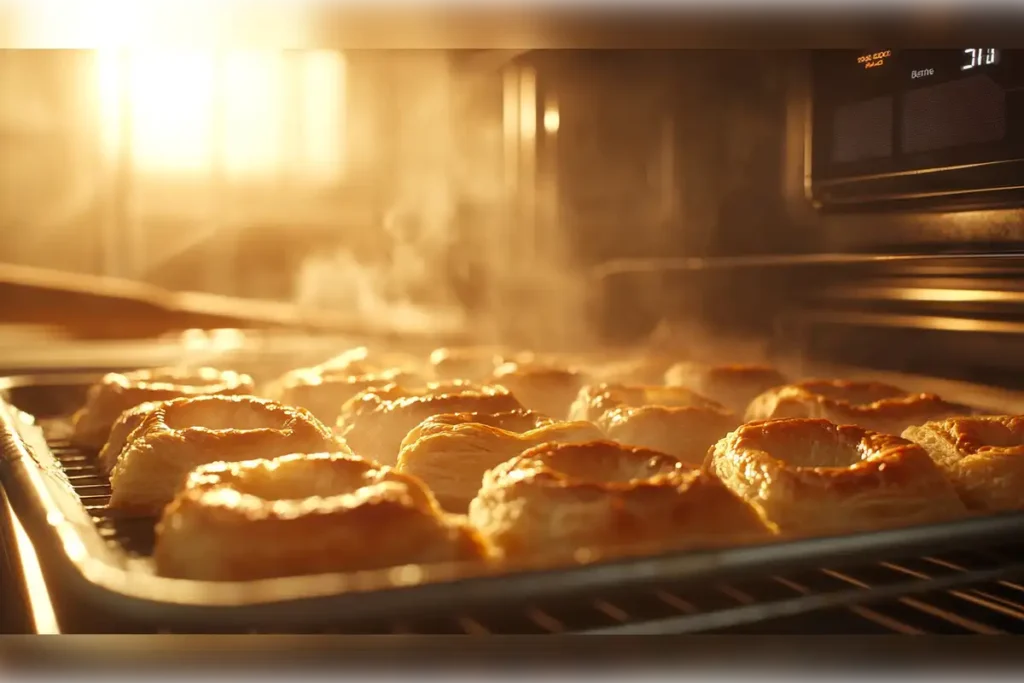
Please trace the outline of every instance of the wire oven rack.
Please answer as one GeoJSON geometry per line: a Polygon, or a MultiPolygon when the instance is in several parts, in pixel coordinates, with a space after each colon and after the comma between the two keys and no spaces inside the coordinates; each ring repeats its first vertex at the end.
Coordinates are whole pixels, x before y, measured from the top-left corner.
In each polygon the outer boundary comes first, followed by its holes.
{"type": "MultiPolygon", "coordinates": [[[[286,632],[429,634],[677,634],[681,633],[950,634],[1024,634],[1024,570],[1023,515],[1002,520],[1002,532],[995,537],[980,526],[977,542],[920,553],[920,542],[901,553],[899,542],[891,544],[888,558],[866,548],[862,559],[844,554],[820,565],[791,562],[762,571],[704,576],[697,580],[673,581],[653,575],[649,583],[633,581],[627,590],[605,585],[563,597],[539,594],[523,603],[496,604],[413,614],[407,618],[382,617],[324,625],[321,619],[314,628],[283,628],[286,632]]],[[[131,557],[144,558],[152,553],[154,519],[124,519],[108,513],[109,483],[97,466],[95,456],[72,447],[62,435],[44,422],[48,448],[105,542],[131,557]]],[[[64,632],[201,632],[208,629],[191,625],[187,628],[97,613],[94,605],[83,607],[70,598],[57,601],[64,632]]],[[[212,620],[208,631],[282,632],[273,626],[253,624],[251,628],[226,627],[212,620]]]]}

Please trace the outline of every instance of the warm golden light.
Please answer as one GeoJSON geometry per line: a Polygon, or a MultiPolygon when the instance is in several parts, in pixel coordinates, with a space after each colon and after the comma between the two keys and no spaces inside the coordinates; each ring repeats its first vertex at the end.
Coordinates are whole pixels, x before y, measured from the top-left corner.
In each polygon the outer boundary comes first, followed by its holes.
{"type": "Polygon", "coordinates": [[[334,180],[343,173],[345,162],[345,63],[342,54],[330,51],[291,53],[280,51],[237,51],[223,54],[207,51],[167,51],[159,52],[98,52],[96,70],[100,117],[100,132],[104,151],[114,159],[126,153],[135,169],[162,174],[203,174],[220,168],[228,179],[258,179],[294,174],[311,181],[334,180]]]}
{"type": "Polygon", "coordinates": [[[560,116],[558,108],[556,104],[548,104],[545,109],[543,117],[543,122],[544,130],[549,134],[556,134],[560,125],[560,116]]]}

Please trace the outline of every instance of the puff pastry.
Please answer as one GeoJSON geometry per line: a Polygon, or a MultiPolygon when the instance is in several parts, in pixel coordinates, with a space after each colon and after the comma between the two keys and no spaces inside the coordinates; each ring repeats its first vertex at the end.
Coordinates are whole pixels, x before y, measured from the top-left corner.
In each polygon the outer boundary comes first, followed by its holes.
{"type": "Polygon", "coordinates": [[[247,375],[205,367],[195,369],[173,368],[145,369],[124,373],[109,373],[89,389],[84,406],[72,417],[73,429],[71,440],[76,446],[91,450],[98,450],[104,445],[114,424],[123,412],[146,402],[207,395],[244,395],[254,393],[253,379],[247,375]]]}
{"type": "Polygon", "coordinates": [[[337,419],[345,402],[363,390],[394,385],[412,388],[422,385],[422,380],[414,375],[393,369],[373,374],[351,375],[349,369],[314,367],[291,371],[277,381],[267,392],[267,397],[283,404],[306,408],[322,421],[332,425],[337,419]]]}
{"type": "Polygon", "coordinates": [[[745,415],[746,421],[782,418],[823,418],[838,424],[854,424],[870,430],[899,436],[908,427],[928,421],[972,414],[969,407],[948,402],[933,394],[915,394],[887,384],[869,381],[821,380],[809,380],[772,389],[753,399],[745,415]]]}
{"type": "Polygon", "coordinates": [[[597,384],[583,387],[572,404],[569,417],[573,420],[584,420],[596,422],[607,412],[613,409],[625,406],[637,407],[650,405],[705,408],[719,410],[723,409],[721,405],[685,388],[648,385],[597,384]]]}
{"type": "Polygon", "coordinates": [[[775,532],[758,511],[727,489],[720,481],[665,454],[604,441],[581,444],[546,444],[537,446],[486,472],[478,495],[470,503],[469,520],[508,560],[529,555],[578,560],[594,553],[601,555],[644,550],[729,545],[768,539],[775,532]]]}
{"type": "Polygon", "coordinates": [[[967,512],[949,481],[921,447],[896,436],[869,431],[854,425],[836,425],[824,419],[781,419],[747,423],[723,438],[709,454],[705,467],[737,494],[761,510],[784,534],[796,536],[838,534],[942,521],[964,516],[967,512]]]}
{"type": "Polygon", "coordinates": [[[621,406],[607,411],[599,418],[597,423],[609,438],[622,444],[660,451],[688,462],[703,462],[710,448],[741,423],[735,414],[720,408],[696,406],[674,407],[649,406],[621,406]]]}
{"type": "Polygon", "coordinates": [[[479,347],[444,347],[436,349],[430,354],[429,363],[433,378],[440,381],[453,380],[463,380],[475,382],[483,381],[490,377],[497,366],[504,362],[505,349],[497,346],[483,346],[479,347]]]}
{"type": "Polygon", "coordinates": [[[667,385],[685,387],[720,403],[738,415],[743,416],[748,406],[753,399],[772,388],[786,384],[787,380],[780,372],[770,366],[751,364],[710,365],[693,362],[682,362],[674,365],[666,371],[664,380],[667,385]]]}
{"type": "Polygon", "coordinates": [[[470,502],[478,492],[485,472],[530,448],[545,443],[576,443],[603,439],[603,433],[589,422],[561,422],[518,433],[478,423],[463,423],[432,432],[411,442],[407,439],[399,455],[396,469],[416,476],[427,485],[444,508],[452,512],[465,513],[470,502]]]}
{"type": "Polygon", "coordinates": [[[408,432],[402,443],[401,448],[405,448],[419,439],[433,434],[447,432],[453,427],[469,423],[480,424],[515,433],[522,433],[555,424],[555,420],[545,415],[526,409],[520,409],[505,412],[491,413],[469,412],[440,414],[429,417],[408,432]]]}
{"type": "Polygon", "coordinates": [[[330,430],[304,409],[286,406],[264,399],[252,397],[207,396],[193,399],[176,399],[155,404],[131,433],[110,472],[111,498],[108,507],[124,513],[142,516],[156,515],[172,498],[190,471],[200,465],[220,461],[238,461],[290,454],[348,450],[344,443],[335,438],[330,430]]]}
{"type": "Polygon", "coordinates": [[[479,386],[458,382],[451,384],[431,384],[421,390],[408,390],[394,385],[378,389],[369,389],[358,394],[348,401],[342,409],[337,430],[355,453],[390,466],[396,465],[402,442],[410,431],[426,419],[434,415],[463,412],[500,413],[525,409],[506,388],[498,386],[479,386]]]}
{"type": "Polygon", "coordinates": [[[494,382],[506,387],[528,408],[561,420],[568,416],[569,409],[586,379],[580,371],[563,367],[557,367],[542,363],[507,362],[498,367],[493,374],[494,382]]]}
{"type": "Polygon", "coordinates": [[[157,525],[154,558],[157,573],[168,577],[210,581],[242,581],[289,576],[382,569],[406,565],[483,561],[489,556],[488,547],[462,517],[443,513],[430,493],[414,478],[350,454],[319,453],[240,462],[207,464],[194,470],[157,525]]]}
{"type": "Polygon", "coordinates": [[[945,419],[907,428],[902,437],[917,443],[924,448],[954,484],[962,500],[972,509],[990,512],[1000,512],[1024,510],[1024,415],[1010,416],[985,416],[945,419]]]}

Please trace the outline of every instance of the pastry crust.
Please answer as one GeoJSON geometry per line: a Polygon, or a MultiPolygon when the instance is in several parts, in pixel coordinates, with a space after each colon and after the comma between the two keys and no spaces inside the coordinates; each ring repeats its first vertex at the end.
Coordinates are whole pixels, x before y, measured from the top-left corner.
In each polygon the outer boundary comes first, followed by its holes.
{"type": "Polygon", "coordinates": [[[663,383],[666,371],[680,359],[676,356],[646,353],[641,355],[616,358],[588,366],[589,373],[596,382],[615,384],[640,385],[658,385],[663,383]]]}
{"type": "Polygon", "coordinates": [[[665,383],[671,386],[682,386],[717,401],[738,415],[743,416],[748,406],[753,399],[772,388],[786,384],[787,380],[780,372],[770,366],[754,364],[742,364],[710,365],[692,362],[683,362],[674,365],[666,371],[664,378],[665,383]]]}
{"type": "Polygon", "coordinates": [[[554,424],[555,420],[545,415],[526,409],[520,409],[504,412],[492,413],[469,412],[440,414],[429,417],[408,432],[401,445],[403,449],[419,439],[433,434],[447,432],[453,427],[469,423],[483,425],[519,434],[554,424]]]}
{"type": "Polygon", "coordinates": [[[432,495],[414,478],[350,454],[320,453],[307,455],[287,455],[273,459],[205,465],[191,473],[183,489],[165,511],[157,527],[154,559],[157,573],[167,577],[214,581],[243,581],[276,577],[382,569],[404,565],[479,561],[488,557],[487,546],[462,517],[442,513],[432,495]]]}
{"type": "Polygon", "coordinates": [[[101,471],[109,476],[119,459],[125,447],[136,430],[154,410],[168,403],[168,401],[151,401],[135,407],[122,413],[111,429],[109,435],[98,456],[98,464],[101,471]]]}
{"type": "Polygon", "coordinates": [[[722,410],[722,406],[715,402],[685,388],[656,385],[597,384],[583,387],[578,394],[571,407],[569,416],[571,420],[599,421],[606,412],[621,407],[638,407],[652,405],[671,407],[697,407],[722,410]]]}
{"type": "Polygon", "coordinates": [[[429,417],[442,414],[464,412],[499,413],[525,409],[504,386],[478,386],[463,382],[448,384],[429,384],[426,389],[410,390],[393,385],[379,389],[370,389],[359,393],[346,403],[339,418],[337,431],[346,441],[353,452],[390,466],[395,465],[403,441],[410,431],[429,417]]]}
{"type": "Polygon", "coordinates": [[[245,395],[254,393],[253,379],[247,375],[205,367],[194,369],[172,368],[147,369],[124,373],[109,373],[89,389],[85,404],[72,418],[73,428],[71,440],[76,446],[91,450],[98,450],[104,445],[114,424],[123,412],[146,402],[207,395],[245,395]]]}
{"type": "Polygon", "coordinates": [[[237,397],[209,396],[191,399],[176,399],[156,404],[142,418],[127,440],[110,473],[111,497],[108,507],[129,514],[143,516],[156,515],[173,497],[190,471],[201,465],[217,461],[234,462],[258,458],[269,458],[294,453],[312,453],[328,451],[348,451],[347,447],[308,411],[249,396],[237,397]]]}
{"type": "Polygon", "coordinates": [[[785,418],[822,418],[838,424],[854,424],[866,429],[892,435],[900,435],[908,427],[932,420],[970,415],[972,411],[969,407],[948,402],[933,394],[914,394],[884,383],[868,381],[827,380],[810,380],[778,387],[762,394],[752,401],[745,415],[745,421],[785,418]]]}
{"type": "Polygon", "coordinates": [[[471,501],[479,491],[484,474],[491,469],[532,447],[545,443],[579,443],[603,439],[603,433],[589,422],[560,422],[519,433],[477,423],[467,423],[449,426],[410,442],[408,438],[399,455],[396,469],[416,476],[427,485],[444,508],[452,512],[465,513],[471,501]]]}
{"type": "Polygon", "coordinates": [[[462,380],[474,382],[484,381],[491,376],[497,366],[504,362],[505,349],[497,346],[481,346],[477,347],[444,347],[436,349],[430,354],[429,363],[433,378],[440,381],[453,380],[462,380]]]}
{"type": "Polygon", "coordinates": [[[594,553],[603,554],[739,544],[769,538],[775,531],[756,510],[727,489],[720,481],[667,455],[646,449],[629,448],[607,440],[578,444],[544,444],[531,449],[485,473],[480,491],[469,506],[469,520],[507,559],[537,555],[563,559],[579,559],[594,553]]]}
{"type": "Polygon", "coordinates": [[[596,422],[604,431],[608,438],[625,445],[648,448],[666,453],[687,462],[703,462],[709,450],[724,436],[740,425],[740,420],[735,414],[720,408],[693,406],[668,407],[664,406],[621,406],[605,412],[596,422]]]}
{"type": "Polygon", "coordinates": [[[417,363],[413,357],[398,353],[386,353],[372,352],[364,346],[349,349],[311,368],[314,371],[334,376],[355,376],[376,375],[386,373],[405,373],[418,374],[422,372],[422,363],[417,363]]]}
{"type": "Polygon", "coordinates": [[[972,509],[990,512],[998,512],[1024,510],[1024,415],[1008,416],[1003,415],[945,419],[907,428],[902,436],[922,446],[952,481],[963,501],[972,509]]]}
{"type": "Polygon", "coordinates": [[[390,370],[372,374],[352,375],[347,368],[342,370],[326,367],[314,367],[294,370],[281,377],[267,393],[268,398],[283,404],[305,408],[326,424],[333,424],[337,419],[345,402],[360,392],[372,388],[380,388],[393,385],[411,388],[423,385],[422,380],[414,375],[397,370],[390,370]]]}
{"type": "Polygon", "coordinates": [[[560,420],[567,418],[570,408],[580,389],[586,382],[586,376],[578,370],[539,363],[507,362],[498,367],[493,374],[494,382],[506,387],[528,408],[560,420]]]}
{"type": "Polygon", "coordinates": [[[760,509],[784,534],[796,536],[838,534],[937,522],[964,516],[967,512],[948,480],[921,447],[896,436],[869,431],[855,425],[836,425],[824,419],[781,419],[747,423],[721,440],[710,453],[705,467],[737,494],[760,509]]]}

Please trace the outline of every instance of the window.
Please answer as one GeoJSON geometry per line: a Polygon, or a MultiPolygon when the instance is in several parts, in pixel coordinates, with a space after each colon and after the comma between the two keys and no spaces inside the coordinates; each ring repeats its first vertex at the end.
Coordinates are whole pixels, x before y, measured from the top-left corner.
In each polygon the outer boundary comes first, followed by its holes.
{"type": "Polygon", "coordinates": [[[346,64],[342,53],[330,51],[134,52],[100,52],[95,58],[103,153],[113,160],[129,162],[137,173],[158,176],[201,176],[217,172],[234,182],[288,180],[300,183],[323,184],[340,180],[346,168],[345,118],[346,64]]]}

